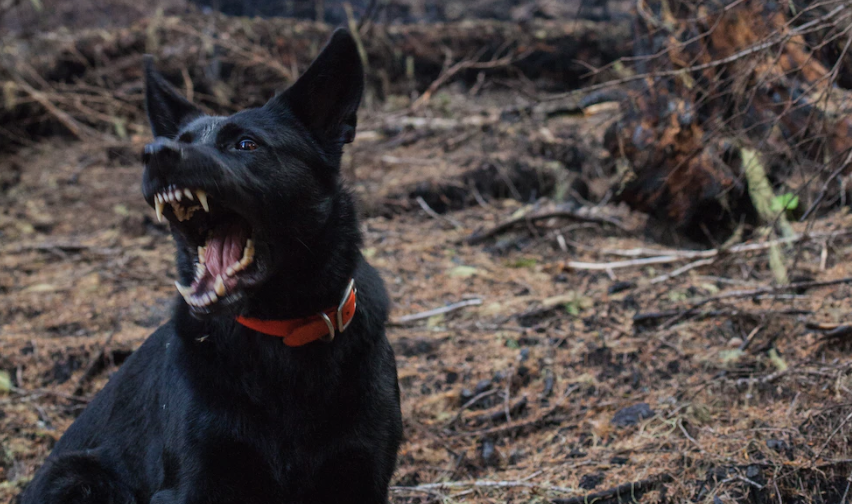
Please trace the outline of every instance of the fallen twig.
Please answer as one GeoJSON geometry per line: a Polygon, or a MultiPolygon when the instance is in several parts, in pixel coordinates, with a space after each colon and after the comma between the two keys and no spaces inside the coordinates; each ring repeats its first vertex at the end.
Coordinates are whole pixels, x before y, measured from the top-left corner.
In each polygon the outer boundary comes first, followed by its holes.
{"type": "Polygon", "coordinates": [[[677,256],[662,256],[660,257],[650,257],[604,263],[594,263],[574,261],[569,261],[564,264],[566,268],[581,270],[603,271],[631,267],[643,266],[655,264],[662,264],[681,261],[684,258],[677,256]]]}
{"type": "Polygon", "coordinates": [[[675,277],[696,268],[714,263],[717,258],[708,258],[706,259],[700,259],[676,269],[669,273],[658,276],[652,279],[649,283],[653,284],[660,283],[675,277]]]}
{"type": "Polygon", "coordinates": [[[492,389],[481,393],[475,396],[468,401],[463,405],[461,407],[458,412],[445,426],[445,428],[449,428],[459,420],[467,409],[475,404],[481,400],[492,395],[502,392],[498,389],[492,389]]]}
{"type": "Polygon", "coordinates": [[[97,247],[73,242],[55,242],[50,241],[38,243],[27,243],[1,248],[0,253],[5,254],[11,254],[31,251],[52,252],[66,252],[73,253],[87,251],[103,255],[113,255],[121,252],[120,248],[97,247]]]}
{"type": "Polygon", "coordinates": [[[41,105],[76,137],[81,140],[85,140],[90,137],[99,135],[97,131],[77,121],[70,115],[52,103],[46,94],[35,89],[24,81],[19,79],[15,83],[34,100],[41,105]]]}
{"type": "Polygon", "coordinates": [[[433,209],[429,206],[427,202],[421,196],[417,196],[416,201],[421,208],[431,217],[437,220],[442,220],[447,222],[457,229],[463,228],[463,225],[458,221],[450,217],[439,214],[433,209]]]}
{"type": "Polygon", "coordinates": [[[461,481],[423,484],[415,486],[393,486],[389,488],[393,491],[400,492],[421,492],[430,493],[436,490],[474,487],[479,488],[514,488],[518,487],[539,489],[541,490],[568,493],[577,491],[576,489],[533,483],[522,480],[512,481],[496,481],[479,480],[475,481],[461,481]]]}
{"type": "Polygon", "coordinates": [[[737,297],[748,297],[765,294],[788,291],[805,290],[818,287],[822,287],[847,283],[852,283],[852,277],[843,277],[845,278],[823,281],[809,281],[793,283],[789,284],[728,292],[719,294],[706,298],[707,301],[714,301],[722,299],[737,297]]]}
{"type": "MultiPolygon", "coordinates": [[[[809,315],[814,312],[807,310],[794,309],[776,310],[762,310],[758,311],[735,309],[723,309],[721,310],[711,310],[694,313],[694,318],[699,319],[704,319],[716,317],[731,317],[741,315],[760,317],[770,315],[781,315],[792,316],[809,315]]],[[[679,315],[682,312],[678,310],[667,310],[660,312],[649,312],[636,314],[632,319],[634,325],[650,325],[655,321],[668,318],[679,315]]]]}
{"type": "Polygon", "coordinates": [[[590,503],[610,500],[614,500],[618,502],[637,503],[643,494],[657,489],[663,484],[673,481],[673,477],[667,474],[663,474],[636,482],[627,483],[605,490],[581,496],[564,499],[554,499],[552,504],[586,504],[590,503]]]}
{"type": "Polygon", "coordinates": [[[415,111],[419,109],[428,102],[437,89],[461,71],[471,69],[495,69],[508,66],[518,62],[530,55],[534,51],[525,51],[521,53],[509,55],[501,58],[483,62],[478,62],[471,59],[466,59],[458,62],[444,70],[417,99],[411,105],[410,110],[415,111]]]}
{"type": "Polygon", "coordinates": [[[844,161],[839,167],[835,169],[832,173],[824,182],[820,192],[813,202],[798,221],[802,222],[806,221],[813,211],[821,204],[827,193],[830,185],[841,173],[845,171],[850,164],[852,164],[852,151],[850,151],[844,161]]]}
{"type": "MultiPolygon", "coordinates": [[[[569,261],[565,266],[573,269],[592,270],[605,270],[648,265],[669,263],[692,259],[711,259],[727,254],[735,254],[768,249],[781,244],[789,244],[816,239],[832,238],[852,233],[852,231],[845,230],[840,232],[811,234],[799,234],[792,236],[760,243],[743,244],[726,248],[722,248],[699,251],[673,250],[659,250],[643,248],[624,250],[604,250],[603,253],[628,257],[637,257],[637,259],[602,263],[593,263],[569,261]]],[[[652,280],[652,283],[656,283],[703,265],[709,264],[713,261],[703,262],[697,261],[683,271],[675,271],[652,280]]]]}
{"type": "Polygon", "coordinates": [[[92,398],[88,397],[75,396],[61,392],[45,389],[39,389],[27,390],[16,387],[12,387],[10,391],[19,397],[1,400],[0,401],[0,405],[13,403],[14,402],[24,402],[35,401],[45,396],[51,396],[81,403],[86,403],[90,402],[92,398]]]}
{"type": "Polygon", "coordinates": [[[724,479],[719,483],[725,483],[737,480],[744,482],[760,490],[764,489],[764,486],[742,475],[737,474],[729,478],[724,479]]]}
{"type": "Polygon", "coordinates": [[[807,322],[805,325],[806,329],[816,331],[820,333],[820,339],[824,341],[829,340],[837,340],[849,337],[852,333],[852,325],[848,324],[826,323],[807,322]]]}
{"type": "Polygon", "coordinates": [[[844,325],[832,330],[824,333],[821,338],[823,340],[837,340],[849,337],[852,333],[852,326],[844,325]]]}
{"type": "Polygon", "coordinates": [[[665,322],[661,327],[663,329],[669,328],[679,321],[695,312],[695,310],[707,303],[724,299],[744,297],[752,297],[764,294],[772,294],[782,292],[808,289],[818,287],[822,287],[846,283],[852,283],[852,277],[844,277],[846,278],[824,281],[816,281],[800,282],[782,285],[752,289],[727,292],[705,298],[693,303],[691,307],[681,312],[677,315],[665,322]]]}
{"type": "Polygon", "coordinates": [[[586,215],[568,210],[558,210],[532,214],[523,215],[508,220],[492,228],[482,232],[477,232],[465,238],[461,241],[470,245],[475,245],[481,243],[487,239],[505,231],[520,223],[533,223],[537,221],[555,218],[566,218],[584,222],[589,222],[603,224],[610,224],[624,231],[628,231],[621,222],[611,217],[586,215]]]}
{"type": "MultiPolygon", "coordinates": [[[[492,116],[472,115],[467,117],[457,118],[431,117],[393,116],[383,119],[382,128],[391,130],[405,128],[433,130],[450,130],[462,127],[468,127],[479,128],[499,122],[499,116],[492,116]]],[[[359,135],[364,135],[364,133],[359,133],[359,135]]]]}
{"type": "Polygon", "coordinates": [[[514,422],[499,426],[486,429],[462,433],[452,437],[496,437],[519,431],[529,427],[536,427],[545,423],[553,413],[557,411],[571,393],[579,389],[579,385],[574,384],[567,389],[563,395],[548,408],[534,418],[527,420],[514,422]]]}
{"type": "Polygon", "coordinates": [[[407,315],[393,319],[388,323],[391,325],[401,325],[412,322],[429,318],[433,316],[448,313],[471,306],[482,305],[482,299],[476,298],[462,301],[441,307],[414,314],[407,315]]]}
{"type": "Polygon", "coordinates": [[[517,414],[527,406],[528,401],[525,395],[513,404],[497,411],[481,414],[470,419],[475,427],[481,425],[488,423],[495,423],[505,421],[511,421],[511,415],[517,414]]]}

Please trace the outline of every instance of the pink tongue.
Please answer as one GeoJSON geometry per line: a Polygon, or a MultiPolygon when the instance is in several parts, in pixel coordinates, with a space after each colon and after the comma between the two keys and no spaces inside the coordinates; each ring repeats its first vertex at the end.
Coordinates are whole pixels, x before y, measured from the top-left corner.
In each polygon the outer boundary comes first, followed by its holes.
{"type": "Polygon", "coordinates": [[[207,248],[205,256],[206,262],[206,268],[214,280],[218,274],[224,275],[227,268],[241,259],[247,239],[245,229],[237,223],[233,222],[218,226],[213,231],[207,242],[207,248]]]}

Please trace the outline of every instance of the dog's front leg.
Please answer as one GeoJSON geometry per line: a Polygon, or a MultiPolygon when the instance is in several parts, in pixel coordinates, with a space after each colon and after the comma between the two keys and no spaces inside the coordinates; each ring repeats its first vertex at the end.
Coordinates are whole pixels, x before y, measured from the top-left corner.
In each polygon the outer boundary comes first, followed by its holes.
{"type": "Polygon", "coordinates": [[[19,502],[23,504],[138,504],[131,490],[121,479],[117,472],[113,470],[114,464],[105,464],[101,458],[101,450],[85,450],[57,455],[48,460],[44,467],[23,494],[19,502]]]}
{"type": "Polygon", "coordinates": [[[189,422],[190,429],[195,431],[198,437],[193,436],[192,440],[180,445],[187,447],[182,452],[179,468],[172,477],[170,486],[156,493],[149,504],[268,504],[285,502],[289,504],[294,502],[270,465],[268,454],[255,444],[226,437],[215,430],[207,430],[193,422],[189,422]]]}

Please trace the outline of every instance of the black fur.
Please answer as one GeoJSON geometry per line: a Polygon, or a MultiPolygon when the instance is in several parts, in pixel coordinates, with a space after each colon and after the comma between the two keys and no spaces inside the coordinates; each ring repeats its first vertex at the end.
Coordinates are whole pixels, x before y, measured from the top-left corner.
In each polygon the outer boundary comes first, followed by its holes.
{"type": "MultiPolygon", "coordinates": [[[[211,215],[232,213],[251,225],[257,248],[254,270],[245,272],[234,295],[206,309],[191,308],[178,296],[173,318],[151,336],[124,364],[61,439],[21,498],[22,504],[329,503],[384,503],[402,433],[394,355],[384,334],[389,304],[381,278],[359,253],[360,234],[352,197],[341,186],[339,167],[343,144],[352,140],[363,84],[363,73],[354,40],[340,29],[298,82],[260,108],[246,110],[229,117],[208,117],[184,99],[146,62],[146,102],[156,141],[146,148],[143,195],[153,206],[155,193],[170,184],[206,190],[211,201],[211,215]],[[279,338],[257,333],[234,322],[234,314],[270,320],[303,317],[337,304],[349,279],[354,277],[358,290],[357,311],[350,327],[331,342],[316,342],[300,347],[285,347],[279,338]],[[251,138],[259,147],[251,152],[233,148],[242,138],[251,138]]],[[[181,283],[191,283],[199,237],[196,230],[171,218],[181,283]]]]}

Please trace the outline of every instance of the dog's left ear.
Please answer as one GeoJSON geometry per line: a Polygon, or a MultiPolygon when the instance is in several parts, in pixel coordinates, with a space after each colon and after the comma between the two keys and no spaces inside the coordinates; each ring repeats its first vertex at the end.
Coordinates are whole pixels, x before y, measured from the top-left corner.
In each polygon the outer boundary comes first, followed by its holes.
{"type": "Polygon", "coordinates": [[[337,29],[325,47],[303,75],[290,87],[270,100],[267,106],[273,108],[287,107],[321,142],[340,145],[354,141],[357,120],[357,110],[361,100],[364,86],[364,74],[359,52],[355,41],[349,32],[343,29],[337,29]]]}
{"type": "Polygon", "coordinates": [[[145,105],[154,136],[174,139],[182,125],[203,114],[203,112],[177,92],[155,68],[152,56],[146,55],[144,59],[145,81],[145,105]]]}

